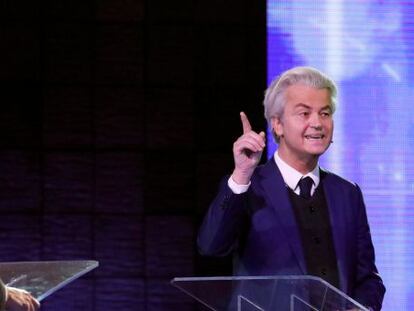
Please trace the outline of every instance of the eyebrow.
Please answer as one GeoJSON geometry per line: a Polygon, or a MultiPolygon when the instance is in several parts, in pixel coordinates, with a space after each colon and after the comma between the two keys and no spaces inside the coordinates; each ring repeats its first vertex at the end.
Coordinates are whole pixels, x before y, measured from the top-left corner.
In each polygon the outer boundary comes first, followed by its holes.
{"type": "Polygon", "coordinates": [[[297,103],[299,104],[296,104],[294,108],[296,109],[297,108],[306,108],[310,109],[310,106],[307,105],[302,103],[297,103]]]}
{"type": "MultiPolygon", "coordinates": [[[[303,103],[300,103],[296,104],[294,108],[296,109],[301,108],[311,109],[311,107],[303,103]]],[[[325,110],[329,110],[332,111],[332,107],[329,105],[323,107],[319,110],[321,111],[325,110]]]]}
{"type": "Polygon", "coordinates": [[[328,105],[324,107],[320,110],[328,110],[332,111],[332,106],[328,105]]]}

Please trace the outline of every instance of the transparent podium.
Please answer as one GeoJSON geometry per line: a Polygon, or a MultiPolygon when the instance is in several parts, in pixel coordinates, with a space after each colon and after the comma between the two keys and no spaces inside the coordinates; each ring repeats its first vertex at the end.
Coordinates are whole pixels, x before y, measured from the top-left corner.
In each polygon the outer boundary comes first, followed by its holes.
{"type": "Polygon", "coordinates": [[[174,278],[171,282],[172,284],[210,309],[218,311],[334,311],[357,310],[368,311],[368,309],[325,281],[317,277],[309,276],[261,276],[259,277],[206,277],[198,278],[194,277],[184,278],[174,278]]]}
{"type": "Polygon", "coordinates": [[[42,262],[16,262],[0,263],[0,277],[5,285],[27,290],[39,301],[40,301],[88,272],[94,269],[99,265],[97,261],[46,261],[42,262]]]}

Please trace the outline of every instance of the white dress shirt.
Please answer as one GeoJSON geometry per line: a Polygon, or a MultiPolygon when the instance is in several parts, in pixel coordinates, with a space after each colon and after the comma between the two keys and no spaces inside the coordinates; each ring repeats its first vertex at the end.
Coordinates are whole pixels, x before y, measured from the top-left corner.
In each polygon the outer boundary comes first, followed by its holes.
{"type": "MultiPolygon", "coordinates": [[[[313,185],[311,191],[312,196],[320,181],[320,176],[319,165],[316,165],[313,170],[304,175],[289,165],[279,157],[277,150],[274,155],[274,160],[280,171],[285,184],[297,194],[299,195],[300,191],[298,183],[302,178],[309,176],[313,181],[313,185]]],[[[234,194],[239,194],[243,193],[247,191],[251,183],[244,185],[237,184],[231,176],[228,181],[228,185],[234,194]]]]}

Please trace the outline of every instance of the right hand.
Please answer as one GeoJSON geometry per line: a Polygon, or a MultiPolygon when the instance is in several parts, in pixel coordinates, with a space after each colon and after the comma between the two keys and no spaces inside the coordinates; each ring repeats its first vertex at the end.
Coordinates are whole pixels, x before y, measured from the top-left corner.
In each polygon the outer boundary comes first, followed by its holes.
{"type": "Polygon", "coordinates": [[[5,305],[5,309],[8,311],[35,311],[39,309],[40,305],[38,301],[28,292],[24,290],[16,288],[10,287],[6,287],[7,293],[7,299],[5,305]]]}
{"type": "Polygon", "coordinates": [[[248,184],[253,173],[258,164],[259,164],[262,153],[265,147],[265,134],[263,131],[259,133],[254,132],[245,113],[241,111],[240,116],[243,128],[243,135],[238,138],[233,145],[233,154],[235,166],[232,176],[233,180],[238,184],[242,184],[244,185],[248,184]]]}

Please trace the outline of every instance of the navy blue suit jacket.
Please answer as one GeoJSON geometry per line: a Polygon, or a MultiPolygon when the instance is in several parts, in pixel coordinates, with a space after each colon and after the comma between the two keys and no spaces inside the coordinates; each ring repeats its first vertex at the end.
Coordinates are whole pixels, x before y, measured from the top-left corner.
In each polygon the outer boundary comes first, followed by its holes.
{"type": "MultiPolygon", "coordinates": [[[[211,256],[223,256],[232,252],[236,254],[237,264],[234,274],[243,275],[303,275],[307,274],[300,234],[285,183],[273,158],[264,165],[257,167],[251,179],[251,185],[246,193],[235,195],[227,185],[228,177],[223,179],[219,192],[210,206],[199,232],[198,245],[201,254],[211,256]]],[[[381,309],[385,288],[375,266],[375,256],[361,190],[358,186],[332,173],[321,170],[321,180],[328,206],[340,280],[340,289],[364,305],[369,306],[376,310],[381,309]]]]}

